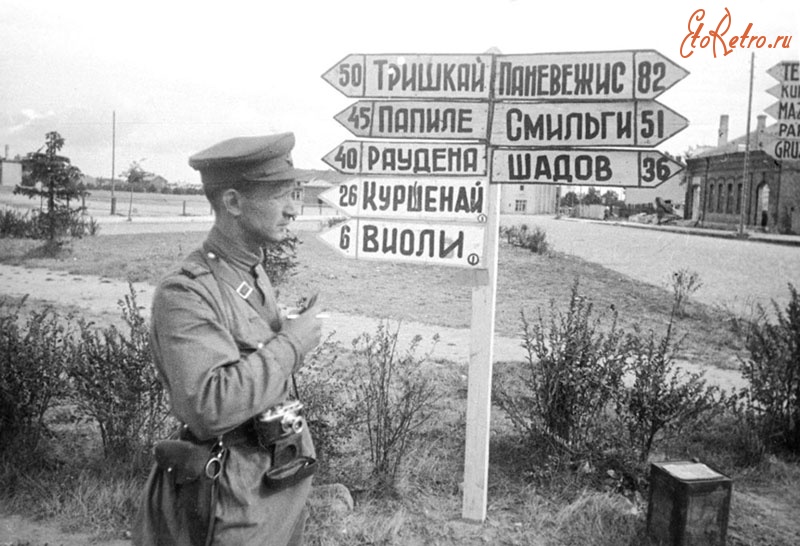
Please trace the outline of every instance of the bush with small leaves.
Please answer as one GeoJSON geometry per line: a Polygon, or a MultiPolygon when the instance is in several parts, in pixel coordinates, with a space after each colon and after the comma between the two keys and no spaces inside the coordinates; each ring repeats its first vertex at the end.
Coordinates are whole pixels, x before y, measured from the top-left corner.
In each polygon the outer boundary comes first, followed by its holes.
{"type": "Polygon", "coordinates": [[[313,437],[318,459],[322,462],[331,462],[341,456],[344,445],[353,432],[353,427],[346,417],[346,408],[350,402],[347,398],[348,382],[345,377],[346,370],[337,365],[340,355],[343,351],[339,344],[328,339],[310,354],[306,356],[305,363],[296,376],[299,398],[303,402],[305,418],[310,428],[313,437]]]}
{"type": "Polygon", "coordinates": [[[702,287],[702,283],[699,273],[684,268],[675,271],[669,276],[668,285],[672,288],[673,294],[673,315],[680,317],[685,316],[686,305],[690,297],[702,287]]]}
{"type": "Polygon", "coordinates": [[[284,283],[293,275],[297,265],[297,260],[296,256],[297,246],[303,242],[296,235],[292,235],[276,244],[263,247],[264,255],[264,259],[262,264],[273,286],[278,286],[284,283]]]}
{"type": "Polygon", "coordinates": [[[546,438],[556,447],[572,452],[579,452],[588,449],[594,437],[599,417],[617,392],[621,389],[625,363],[625,356],[622,333],[617,329],[615,312],[606,331],[601,330],[602,315],[594,317],[592,304],[579,291],[579,284],[577,280],[573,285],[566,313],[559,311],[552,301],[548,321],[540,314],[538,321],[531,323],[522,312],[524,346],[527,353],[526,361],[514,371],[498,376],[494,389],[494,400],[518,429],[524,431],[531,439],[546,438]]]}
{"type": "Polygon", "coordinates": [[[626,350],[629,356],[628,364],[633,380],[631,385],[623,389],[617,401],[617,414],[624,423],[629,435],[629,446],[638,456],[640,462],[646,461],[656,442],[665,439],[689,426],[702,415],[708,417],[725,410],[727,401],[725,394],[717,386],[707,386],[702,373],[681,372],[673,360],[672,327],[670,323],[664,337],[658,340],[652,332],[646,336],[637,331],[626,337],[626,350]]]}
{"type": "Polygon", "coordinates": [[[25,298],[18,303],[10,304],[4,300],[0,302],[0,448],[14,446],[34,450],[46,432],[45,413],[57,399],[65,394],[64,372],[72,351],[68,322],[70,317],[62,317],[50,307],[31,312],[22,326],[20,314],[25,298]]]}
{"type": "Polygon", "coordinates": [[[119,331],[115,326],[99,329],[84,321],[80,321],[80,341],[68,371],[73,391],[74,401],[81,413],[95,420],[98,424],[105,453],[108,457],[132,458],[134,462],[143,462],[154,442],[166,433],[167,409],[165,395],[151,358],[148,327],[137,305],[134,287],[130,284],[130,294],[119,302],[123,317],[129,328],[129,334],[119,331]]]}
{"type": "Polygon", "coordinates": [[[747,395],[750,409],[756,414],[763,440],[771,449],[788,449],[795,453],[800,453],[800,295],[793,285],[789,283],[790,299],[784,311],[773,301],[775,313],[775,323],[762,312],[761,319],[752,323],[746,346],[750,356],[742,362],[742,374],[749,383],[747,395]]]}
{"type": "Polygon", "coordinates": [[[381,323],[374,334],[364,333],[353,341],[352,361],[345,376],[353,403],[346,418],[365,432],[368,440],[374,492],[380,495],[393,495],[396,491],[398,473],[402,464],[415,445],[417,431],[435,414],[434,402],[441,396],[424,365],[430,354],[417,357],[415,353],[423,338],[415,336],[408,348],[402,353],[398,348],[399,325],[394,332],[389,331],[389,324],[381,323]]]}
{"type": "Polygon", "coordinates": [[[546,239],[546,232],[543,228],[536,227],[535,229],[526,231],[520,235],[519,242],[519,246],[527,249],[536,254],[546,254],[549,249],[549,244],[546,239]]]}

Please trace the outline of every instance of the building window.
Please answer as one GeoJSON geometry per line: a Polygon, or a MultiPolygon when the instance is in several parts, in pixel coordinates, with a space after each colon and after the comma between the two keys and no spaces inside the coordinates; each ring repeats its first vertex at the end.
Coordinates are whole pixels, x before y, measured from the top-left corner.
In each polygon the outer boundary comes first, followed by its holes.
{"type": "Polygon", "coordinates": [[[301,189],[294,189],[292,192],[291,199],[298,202],[303,200],[303,190],[301,189]]]}
{"type": "Polygon", "coordinates": [[[516,200],[515,203],[515,212],[525,212],[526,210],[527,201],[525,200],[516,200]]]}
{"type": "Polygon", "coordinates": [[[708,203],[708,207],[707,207],[709,212],[715,212],[714,205],[714,186],[713,184],[709,184],[708,203]]]}
{"type": "Polygon", "coordinates": [[[733,211],[733,184],[729,183],[727,187],[726,209],[726,213],[731,214],[733,211]]]}
{"type": "Polygon", "coordinates": [[[716,210],[720,213],[724,212],[724,186],[721,181],[718,186],[717,203],[716,210]]]}
{"type": "Polygon", "coordinates": [[[738,184],[737,186],[736,207],[736,213],[739,214],[741,213],[742,190],[742,184],[738,184]]]}

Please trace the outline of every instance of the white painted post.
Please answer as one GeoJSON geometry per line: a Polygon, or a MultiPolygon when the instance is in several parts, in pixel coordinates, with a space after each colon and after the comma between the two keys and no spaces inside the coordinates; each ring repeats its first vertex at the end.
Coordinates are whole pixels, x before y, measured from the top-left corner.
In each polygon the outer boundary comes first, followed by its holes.
{"type": "Polygon", "coordinates": [[[468,377],[468,391],[466,417],[466,434],[462,518],[482,523],[486,517],[491,409],[491,392],[497,270],[498,241],[499,237],[500,185],[490,183],[488,190],[487,213],[488,218],[485,235],[485,265],[488,276],[487,283],[473,287],[470,354],[468,377]]]}

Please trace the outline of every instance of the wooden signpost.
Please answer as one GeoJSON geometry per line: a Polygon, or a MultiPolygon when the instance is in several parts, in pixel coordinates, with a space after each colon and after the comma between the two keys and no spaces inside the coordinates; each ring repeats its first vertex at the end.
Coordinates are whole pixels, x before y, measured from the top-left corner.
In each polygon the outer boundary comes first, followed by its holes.
{"type": "Polygon", "coordinates": [[[334,117],[356,137],[393,140],[345,140],[322,158],[328,164],[353,178],[323,193],[320,197],[351,218],[320,235],[321,240],[349,258],[414,262],[452,266],[470,270],[465,277],[473,288],[466,418],[462,518],[480,522],[486,517],[500,197],[501,184],[562,184],[655,187],[676,175],[683,166],[659,151],[641,149],[657,145],[687,126],[688,120],[653,100],[689,73],[654,50],[515,55],[349,54],[321,76],[345,96],[360,99],[334,117]]]}

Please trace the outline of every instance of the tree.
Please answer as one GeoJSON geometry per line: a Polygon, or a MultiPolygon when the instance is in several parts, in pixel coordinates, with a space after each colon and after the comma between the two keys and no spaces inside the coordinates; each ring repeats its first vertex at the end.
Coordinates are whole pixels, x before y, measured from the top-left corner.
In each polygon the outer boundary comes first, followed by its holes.
{"type": "Polygon", "coordinates": [[[599,190],[593,187],[588,187],[587,194],[582,197],[581,203],[587,205],[598,204],[602,204],[602,199],[599,190]]]}
{"type": "Polygon", "coordinates": [[[615,206],[620,204],[621,202],[619,198],[619,194],[613,190],[607,190],[602,196],[602,201],[604,205],[611,206],[615,206]]]}
{"type": "Polygon", "coordinates": [[[130,191],[128,218],[129,220],[131,219],[133,195],[134,187],[143,187],[145,179],[148,174],[141,166],[140,164],[144,159],[137,161],[132,161],[128,169],[120,175],[125,178],[130,191]]]}
{"type": "Polygon", "coordinates": [[[574,191],[570,191],[565,194],[561,200],[561,206],[568,207],[573,207],[579,204],[579,199],[577,195],[574,191]]]}
{"type": "Polygon", "coordinates": [[[57,131],[51,131],[46,134],[45,151],[29,152],[22,162],[24,171],[22,183],[14,188],[14,193],[47,200],[47,211],[41,213],[42,233],[50,242],[54,242],[59,235],[68,233],[73,217],[83,211],[84,207],[71,208],[69,202],[87,194],[79,185],[81,171],[71,164],[69,158],[58,154],[66,141],[57,131]]]}

